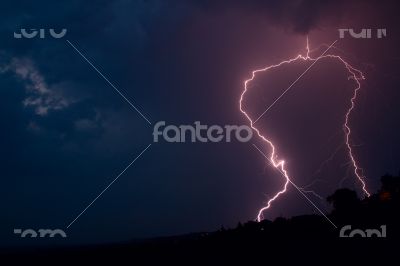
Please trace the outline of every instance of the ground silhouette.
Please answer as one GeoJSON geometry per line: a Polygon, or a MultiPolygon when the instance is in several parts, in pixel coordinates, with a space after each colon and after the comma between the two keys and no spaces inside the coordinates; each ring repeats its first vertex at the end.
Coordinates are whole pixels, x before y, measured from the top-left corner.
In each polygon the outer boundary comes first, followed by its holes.
{"type": "MultiPolygon", "coordinates": [[[[2,255],[3,261],[11,260],[13,265],[30,264],[51,265],[100,264],[107,263],[113,265],[121,263],[132,264],[143,262],[147,265],[173,262],[188,265],[239,263],[246,265],[252,263],[267,262],[275,258],[286,262],[291,261],[297,262],[302,259],[314,260],[323,254],[333,261],[344,255],[346,260],[354,256],[360,264],[363,259],[368,261],[372,254],[380,257],[381,262],[394,254],[391,250],[398,248],[399,230],[399,219],[398,212],[400,204],[400,177],[386,174],[381,179],[381,189],[368,198],[360,199],[354,191],[347,189],[340,189],[327,198],[334,210],[326,216],[335,223],[337,229],[324,217],[320,215],[306,215],[289,218],[280,217],[273,221],[265,220],[260,222],[250,221],[243,224],[239,223],[236,228],[227,229],[223,227],[215,232],[190,234],[181,236],[157,238],[118,244],[86,247],[64,248],[49,248],[3,251],[2,255]],[[353,237],[339,237],[340,229],[349,224],[353,230],[380,229],[386,225],[386,237],[375,237],[365,238],[358,234],[353,237]]],[[[348,229],[346,236],[352,231],[348,229]]]]}

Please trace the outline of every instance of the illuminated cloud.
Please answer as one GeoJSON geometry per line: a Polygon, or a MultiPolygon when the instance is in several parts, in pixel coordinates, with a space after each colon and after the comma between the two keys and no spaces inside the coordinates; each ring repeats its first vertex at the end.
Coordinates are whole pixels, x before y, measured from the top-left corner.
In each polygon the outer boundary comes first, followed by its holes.
{"type": "Polygon", "coordinates": [[[24,107],[30,107],[34,109],[36,114],[42,116],[47,115],[50,110],[60,110],[66,108],[71,104],[71,100],[67,99],[62,93],[60,89],[57,85],[48,85],[43,76],[30,59],[22,58],[13,58],[9,64],[1,68],[0,74],[10,71],[14,73],[18,79],[22,81],[28,95],[29,95],[23,102],[24,107]]]}

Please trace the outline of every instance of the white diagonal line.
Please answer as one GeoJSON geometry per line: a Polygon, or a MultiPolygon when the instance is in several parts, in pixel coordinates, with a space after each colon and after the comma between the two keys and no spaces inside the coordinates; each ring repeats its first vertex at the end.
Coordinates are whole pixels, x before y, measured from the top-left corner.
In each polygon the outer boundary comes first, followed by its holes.
{"type": "Polygon", "coordinates": [[[152,144],[150,144],[132,161],[113,181],[95,198],[76,218],[66,227],[69,228],[86,210],[105,192],[122,174],[142,155],[151,145],[152,144]]]}
{"type": "Polygon", "coordinates": [[[114,84],[109,81],[91,62],[72,44],[69,40],[67,40],[68,44],[91,66],[117,93],[121,96],[122,96],[125,101],[137,112],[138,112],[143,119],[145,119],[151,126],[151,123],[147,117],[140,112],[138,108],[129,101],[124,95],[124,94],[119,91],[114,84]]]}
{"type": "Polygon", "coordinates": [[[310,65],[292,84],[271,104],[253,123],[253,124],[255,123],[268,111],[287,93],[301,78],[302,76],[306,74],[311,67],[318,61],[318,59],[322,57],[338,40],[336,40],[310,65]]]}
{"type": "MultiPolygon", "coordinates": [[[[294,184],[288,177],[288,181],[304,196],[319,212],[336,228],[338,227],[321,211],[307,196],[306,196],[296,184],[294,184]]],[[[273,166],[273,164],[269,158],[254,144],[251,144],[270,162],[273,166]]],[[[279,168],[273,167],[276,169],[283,175],[285,176],[279,168]]]]}

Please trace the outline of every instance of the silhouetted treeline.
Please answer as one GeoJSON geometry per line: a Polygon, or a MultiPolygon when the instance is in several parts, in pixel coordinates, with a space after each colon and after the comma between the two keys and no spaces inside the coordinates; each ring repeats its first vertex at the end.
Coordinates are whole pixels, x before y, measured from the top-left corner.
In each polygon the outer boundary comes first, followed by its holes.
{"type": "MultiPolygon", "coordinates": [[[[236,228],[227,230],[223,228],[217,232],[209,236],[209,238],[222,239],[239,239],[248,238],[257,241],[274,238],[292,238],[301,237],[316,238],[339,237],[340,230],[343,226],[350,225],[352,229],[345,231],[346,235],[353,229],[358,229],[362,230],[371,229],[376,229],[381,230],[381,226],[386,226],[386,238],[396,238],[400,235],[398,227],[400,218],[399,214],[400,206],[400,177],[387,174],[381,178],[381,189],[376,193],[362,199],[358,197],[356,192],[346,188],[335,191],[333,195],[329,196],[327,200],[333,207],[332,212],[325,217],[321,215],[308,215],[296,216],[288,219],[280,217],[273,221],[265,220],[259,222],[251,221],[244,224],[239,223],[236,228]]],[[[362,237],[359,233],[353,237],[362,237]]]]}
{"type": "MultiPolygon", "coordinates": [[[[256,263],[268,261],[274,257],[284,261],[300,261],[304,256],[310,260],[314,259],[322,254],[326,254],[331,261],[340,256],[356,256],[359,264],[363,260],[368,260],[371,255],[379,255],[382,261],[394,254],[391,250],[399,248],[399,236],[400,176],[385,175],[381,179],[381,187],[378,192],[367,198],[360,199],[354,191],[347,189],[340,189],[327,198],[333,209],[331,213],[325,217],[321,215],[306,215],[289,218],[278,218],[273,221],[265,220],[260,222],[250,221],[231,229],[222,228],[216,232],[206,233],[197,233],[180,236],[151,239],[139,242],[81,248],[83,247],[60,249],[45,249],[23,252],[11,252],[11,257],[14,261],[13,265],[17,265],[16,260],[28,263],[39,261],[41,265],[66,265],[75,265],[76,261],[90,265],[107,262],[111,265],[121,262],[134,265],[139,262],[144,265],[155,263],[180,262],[186,265],[220,264],[225,265],[229,262],[248,265],[252,262],[256,263]],[[366,239],[362,234],[367,235],[367,229],[382,232],[382,226],[386,227],[384,237],[377,237],[376,232],[366,239]],[[344,226],[351,226],[345,232],[346,236],[350,235],[353,230],[359,230],[353,237],[339,237],[340,231],[344,226]],[[329,222],[328,217],[334,225],[329,222]]],[[[327,264],[321,261],[321,265],[327,264]]]]}

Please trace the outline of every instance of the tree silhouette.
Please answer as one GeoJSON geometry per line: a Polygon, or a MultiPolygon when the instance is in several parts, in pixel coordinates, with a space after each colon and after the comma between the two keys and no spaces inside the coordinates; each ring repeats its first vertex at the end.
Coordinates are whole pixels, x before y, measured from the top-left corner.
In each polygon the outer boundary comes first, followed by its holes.
{"type": "Polygon", "coordinates": [[[336,191],[333,195],[329,196],[327,199],[328,202],[333,205],[333,210],[332,214],[341,215],[348,215],[358,209],[360,205],[360,200],[357,195],[355,191],[345,188],[344,189],[340,189],[336,191]]]}

